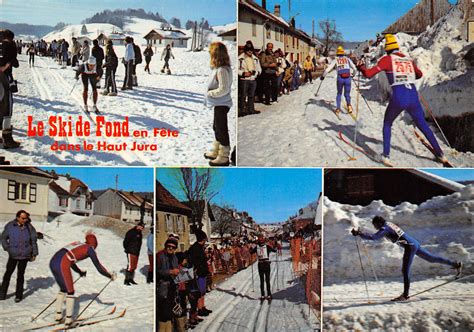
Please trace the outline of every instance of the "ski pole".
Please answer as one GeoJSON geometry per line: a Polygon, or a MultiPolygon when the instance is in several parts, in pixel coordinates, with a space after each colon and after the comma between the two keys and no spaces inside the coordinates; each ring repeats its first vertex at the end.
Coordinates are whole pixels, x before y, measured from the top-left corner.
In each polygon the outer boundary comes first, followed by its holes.
{"type": "Polygon", "coordinates": [[[93,298],[79,314],[76,318],[76,321],[83,313],[93,302],[105,289],[113,280],[111,278],[104,287],[100,290],[98,294],[96,294],[93,298]]]}
{"type": "Polygon", "coordinates": [[[365,270],[364,269],[361,257],[358,242],[356,237],[354,238],[356,245],[358,254],[361,267],[361,268],[363,275],[366,291],[368,299],[368,302],[370,302],[370,300],[367,283],[366,280],[365,270]]]}
{"type": "Polygon", "coordinates": [[[367,258],[372,271],[375,279],[378,283],[378,278],[376,274],[374,267],[373,269],[373,264],[370,256],[366,246],[364,243],[365,242],[361,242],[365,253],[367,258]]]}
{"type": "Polygon", "coordinates": [[[77,83],[78,79],[76,79],[72,88],[70,91],[69,95],[71,95],[77,83]]]}
{"type": "MultiPolygon", "coordinates": [[[[353,80],[356,87],[356,88],[361,95],[370,112],[373,114],[375,113],[371,110],[371,109],[366,99],[360,92],[360,89],[359,88],[360,82],[358,86],[357,82],[356,82],[352,76],[352,80],[353,80]]],[[[359,71],[359,78],[360,77],[360,73],[359,71]]],[[[360,78],[359,79],[359,83],[360,81],[360,79],[360,78]]]]}
{"type": "MultiPolygon", "coordinates": [[[[47,305],[43,310],[31,319],[32,323],[34,321],[43,313],[52,305],[56,302],[57,298],[55,298],[52,302],[47,305]]],[[[80,276],[75,280],[74,280],[73,284],[74,284],[82,277],[80,276]]]]}
{"type": "Polygon", "coordinates": [[[318,87],[317,91],[315,95],[316,98],[318,94],[322,84],[323,80],[322,79],[318,87]]]}
{"type": "Polygon", "coordinates": [[[431,110],[421,93],[419,93],[420,98],[423,104],[430,114],[430,115],[434,121],[441,133],[448,146],[451,148],[449,149],[453,149],[450,144],[444,133],[431,110]]]}

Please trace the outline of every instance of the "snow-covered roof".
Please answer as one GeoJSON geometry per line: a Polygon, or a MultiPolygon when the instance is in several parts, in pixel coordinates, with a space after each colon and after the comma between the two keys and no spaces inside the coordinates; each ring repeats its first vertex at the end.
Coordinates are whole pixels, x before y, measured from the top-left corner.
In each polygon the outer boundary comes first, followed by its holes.
{"type": "Polygon", "coordinates": [[[91,40],[95,39],[102,33],[108,35],[115,32],[123,32],[120,28],[114,25],[106,23],[90,23],[88,24],[68,25],[59,30],[56,30],[49,33],[41,38],[48,42],[55,40],[64,39],[70,41],[72,37],[81,38],[81,37],[91,39],[91,40]],[[83,34],[82,31],[84,25],[86,26],[87,33],[83,34]]]}
{"type": "Polygon", "coordinates": [[[290,27],[289,23],[285,21],[282,17],[276,16],[260,6],[256,3],[252,1],[239,1],[239,5],[247,7],[248,9],[253,11],[266,18],[286,27],[290,27]]]}
{"type": "Polygon", "coordinates": [[[436,175],[422,170],[416,169],[408,169],[407,171],[439,185],[443,187],[456,192],[461,190],[466,186],[464,185],[459,183],[442,177],[436,175]]]}
{"type": "MultiPolygon", "coordinates": [[[[116,193],[123,201],[125,203],[133,206],[140,207],[142,203],[144,200],[144,198],[140,196],[133,192],[128,192],[119,190],[116,193]]],[[[145,201],[145,208],[148,209],[152,209],[153,205],[147,201],[145,201]]]]}

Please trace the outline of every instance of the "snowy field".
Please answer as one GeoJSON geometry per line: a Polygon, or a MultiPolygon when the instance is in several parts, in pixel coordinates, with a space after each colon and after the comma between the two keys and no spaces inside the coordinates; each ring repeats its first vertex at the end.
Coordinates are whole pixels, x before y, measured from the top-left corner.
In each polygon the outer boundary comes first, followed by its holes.
{"type": "MultiPolygon", "coordinates": [[[[273,302],[269,305],[267,301],[260,305],[259,277],[256,262],[253,267],[254,291],[252,287],[252,268],[250,267],[237,273],[222,283],[214,290],[206,295],[206,307],[214,311],[200,323],[193,331],[294,331],[313,331],[319,328],[318,320],[313,312],[308,316],[309,310],[304,297],[304,285],[293,275],[291,265],[291,258],[288,248],[284,248],[283,255],[279,258],[278,275],[275,261],[271,266],[271,287],[273,295],[273,302]]],[[[270,260],[276,261],[275,254],[271,254],[270,260]]]]}
{"type": "MultiPolygon", "coordinates": [[[[474,278],[470,277],[441,287],[414,297],[406,303],[394,303],[389,300],[400,295],[403,291],[402,264],[403,250],[389,241],[364,241],[357,237],[368,286],[369,298],[368,300],[354,237],[350,233],[351,227],[360,227],[370,234],[375,232],[370,220],[377,214],[398,225],[431,252],[464,263],[464,275],[472,274],[474,270],[474,236],[472,229],[474,218],[474,187],[470,185],[451,195],[434,197],[419,205],[406,202],[394,207],[386,205],[380,201],[374,201],[368,206],[353,206],[324,199],[324,280],[323,297],[324,309],[323,324],[325,329],[340,331],[344,330],[425,331],[465,331],[474,329],[474,297],[473,288],[474,278]]],[[[413,263],[411,272],[412,278],[411,291],[412,295],[453,278],[456,271],[447,266],[429,263],[417,257],[413,263]]]]}
{"type": "MultiPolygon", "coordinates": [[[[149,165],[164,166],[209,165],[202,155],[214,139],[212,127],[213,110],[206,108],[203,103],[203,97],[207,87],[208,76],[210,72],[208,51],[190,52],[184,49],[173,49],[176,60],[170,59],[171,75],[161,74],[161,48],[151,61],[151,75],[144,72],[144,62],[136,67],[139,86],[132,91],[118,91],[118,97],[99,96],[97,105],[106,121],[123,121],[128,116],[131,130],[149,130],[149,137],[133,139],[132,137],[95,137],[95,114],[91,114],[93,134],[89,138],[77,137],[27,137],[27,115],[33,115],[35,123],[44,121],[48,130],[47,120],[52,115],[62,116],[65,121],[70,117],[75,123],[81,115],[84,121],[88,119],[82,109],[82,85],[79,81],[70,96],[69,94],[74,84],[74,72],[70,67],[63,69],[50,58],[35,57],[35,68],[29,68],[27,57],[23,54],[19,56],[20,67],[13,72],[19,83],[19,91],[14,97],[14,113],[12,122],[15,129],[14,135],[22,144],[20,148],[12,150],[4,150],[3,154],[12,164],[23,165],[54,165],[71,164],[94,165],[149,165]],[[157,145],[157,151],[96,151],[69,151],[53,152],[50,148],[56,138],[60,144],[81,144],[86,141],[96,146],[98,141],[114,144],[126,143],[130,149],[134,140],[140,143],[157,145]],[[153,137],[153,128],[164,128],[179,131],[179,137],[153,137]]],[[[228,114],[231,145],[235,145],[235,107],[228,114]]],[[[118,88],[122,87],[124,75],[124,66],[119,64],[116,75],[118,88]]],[[[115,46],[119,59],[124,53],[124,46],[115,46]]],[[[235,59],[235,46],[229,45],[231,59],[235,59]]],[[[88,104],[92,106],[91,99],[88,104]]]]}
{"type": "MultiPolygon", "coordinates": [[[[335,72],[331,72],[322,83],[318,96],[314,95],[321,81],[316,79],[313,84],[307,84],[285,96],[280,97],[277,103],[270,105],[256,104],[256,109],[261,111],[261,114],[246,116],[238,119],[239,136],[238,141],[238,164],[242,166],[333,167],[379,167],[383,165],[356,150],[354,154],[352,148],[337,137],[339,131],[353,141],[356,123],[347,113],[341,114],[341,121],[333,114],[336,107],[335,101],[337,92],[335,72]],[[357,160],[349,160],[353,155],[357,160]]],[[[409,116],[403,113],[393,122],[390,159],[396,167],[441,167],[441,164],[434,160],[432,153],[416,138],[413,132],[415,127],[409,116]]],[[[381,155],[383,148],[382,126],[387,103],[368,99],[368,103],[373,113],[370,112],[363,100],[359,96],[359,117],[356,141],[358,145],[376,155],[381,155]]],[[[474,165],[474,154],[469,152],[453,155],[435,126],[430,126],[447,157],[456,167],[469,167],[474,165]]],[[[367,80],[361,80],[362,95],[374,84],[367,80]]],[[[352,83],[351,100],[355,112],[356,108],[357,91],[352,83]]]]}
{"type": "MultiPolygon", "coordinates": [[[[43,240],[38,240],[39,254],[35,262],[28,262],[25,274],[25,288],[23,301],[17,304],[13,302],[16,283],[16,270],[12,276],[6,300],[1,302],[0,331],[18,331],[54,321],[55,309],[53,305],[38,318],[35,323],[31,323],[31,318],[37,314],[56,297],[59,289],[49,268],[49,261],[55,252],[69,243],[76,241],[84,241],[85,232],[92,227],[80,224],[85,220],[79,222],[83,217],[69,215],[57,228],[57,222],[45,223],[33,222],[36,230],[47,235],[43,240]]],[[[154,311],[154,285],[146,283],[146,274],[148,266],[148,260],[145,235],[140,255],[138,265],[135,275],[136,286],[127,286],[123,285],[124,275],[121,271],[127,266],[127,260],[122,245],[123,239],[114,234],[111,230],[100,228],[94,228],[98,241],[97,254],[100,261],[109,271],[116,271],[118,275],[117,280],[111,283],[84,313],[82,317],[99,316],[111,310],[112,306],[117,306],[117,313],[126,308],[126,313],[124,317],[119,319],[101,323],[79,329],[95,331],[128,331],[132,330],[153,331],[154,311]]],[[[78,263],[79,268],[87,271],[87,277],[79,279],[74,286],[77,298],[74,316],[78,314],[106,284],[109,280],[98,273],[89,258],[78,263]]],[[[4,274],[8,255],[2,250],[0,257],[0,276],[4,274]]],[[[73,280],[79,276],[72,271],[73,280]]],[[[3,222],[0,226],[3,231],[3,222]]]]}

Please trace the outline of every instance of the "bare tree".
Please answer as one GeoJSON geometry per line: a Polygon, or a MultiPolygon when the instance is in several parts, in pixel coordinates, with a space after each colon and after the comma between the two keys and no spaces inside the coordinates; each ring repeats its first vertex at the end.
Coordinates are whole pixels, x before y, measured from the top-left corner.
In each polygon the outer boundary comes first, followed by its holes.
{"type": "Polygon", "coordinates": [[[236,228],[236,220],[233,211],[234,211],[233,207],[225,203],[222,207],[215,205],[211,206],[216,220],[213,226],[213,230],[219,234],[221,238],[225,235],[237,230],[238,232],[238,225],[236,228]]]}
{"type": "Polygon", "coordinates": [[[185,198],[189,203],[190,207],[192,210],[191,223],[191,227],[193,231],[196,229],[203,229],[202,219],[205,209],[205,202],[209,202],[212,198],[216,196],[218,192],[219,182],[218,175],[218,169],[213,169],[209,168],[205,169],[191,168],[182,168],[175,172],[175,177],[179,188],[185,198]]]}
{"type": "Polygon", "coordinates": [[[336,24],[334,20],[327,19],[319,22],[319,26],[322,32],[322,37],[318,38],[324,45],[323,55],[328,56],[329,51],[334,47],[343,42],[342,34],[336,30],[336,24]]]}

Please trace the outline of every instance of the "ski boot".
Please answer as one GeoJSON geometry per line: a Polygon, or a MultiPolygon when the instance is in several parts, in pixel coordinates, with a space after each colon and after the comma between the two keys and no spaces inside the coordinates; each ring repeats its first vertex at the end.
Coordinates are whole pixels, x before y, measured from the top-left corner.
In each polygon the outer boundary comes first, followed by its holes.
{"type": "Polygon", "coordinates": [[[96,105],[93,105],[92,109],[96,114],[100,114],[100,112],[97,107],[96,105]]]}
{"type": "Polygon", "coordinates": [[[165,69],[163,67],[160,71],[161,73],[165,73],[165,69]]]}
{"type": "Polygon", "coordinates": [[[83,107],[85,112],[88,114],[90,113],[88,106],[89,105],[84,105],[83,107]]]}
{"type": "Polygon", "coordinates": [[[209,162],[210,167],[211,166],[229,166],[229,164],[230,146],[227,146],[219,145],[219,151],[217,157],[209,162]]]}
{"type": "Polygon", "coordinates": [[[201,309],[205,311],[209,314],[213,312],[214,311],[207,309],[209,308],[204,307],[201,309]]]}
{"type": "Polygon", "coordinates": [[[55,321],[57,322],[61,322],[63,319],[63,304],[66,297],[66,294],[62,292],[59,292],[56,298],[56,308],[55,321]]]}
{"type": "Polygon", "coordinates": [[[265,302],[266,297],[265,296],[261,296],[260,299],[260,304],[263,304],[264,300],[265,302]]]}
{"type": "Polygon", "coordinates": [[[107,95],[110,96],[117,96],[117,93],[115,92],[111,92],[107,95]]]}
{"type": "Polygon", "coordinates": [[[400,296],[390,300],[393,302],[404,302],[408,300],[409,298],[409,296],[406,296],[404,294],[400,295],[400,296]]]}
{"type": "Polygon", "coordinates": [[[269,304],[271,304],[272,300],[272,296],[270,295],[266,297],[269,304]]]}
{"type": "Polygon", "coordinates": [[[130,274],[132,274],[128,271],[125,271],[125,276],[124,285],[131,286],[130,279],[130,274]]]}
{"type": "Polygon", "coordinates": [[[137,285],[137,284],[134,280],[134,274],[136,273],[132,272],[128,272],[130,273],[130,277],[129,282],[133,285],[137,285]]]}
{"type": "Polygon", "coordinates": [[[393,167],[393,165],[390,161],[390,160],[389,156],[387,156],[383,154],[382,153],[380,160],[380,162],[384,164],[385,166],[389,167],[393,167]]]}
{"type": "Polygon", "coordinates": [[[350,104],[348,105],[347,106],[347,110],[349,115],[356,121],[357,119],[354,113],[353,112],[352,106],[350,104]]]}
{"type": "Polygon", "coordinates": [[[167,69],[166,72],[167,75],[171,75],[171,73],[170,69],[167,69]]]}
{"type": "Polygon", "coordinates": [[[66,298],[66,316],[65,325],[66,327],[70,327],[73,323],[74,321],[73,316],[73,312],[75,300],[75,297],[71,295],[67,295],[66,298]]]}
{"type": "Polygon", "coordinates": [[[456,269],[456,275],[455,277],[456,279],[461,277],[462,274],[463,264],[461,261],[459,261],[454,268],[456,269]]]}
{"type": "Polygon", "coordinates": [[[209,313],[205,310],[204,309],[204,308],[198,310],[198,315],[204,317],[209,316],[209,313]]]}
{"type": "Polygon", "coordinates": [[[104,90],[100,93],[105,96],[105,95],[109,95],[109,91],[105,90],[104,90]]]}

